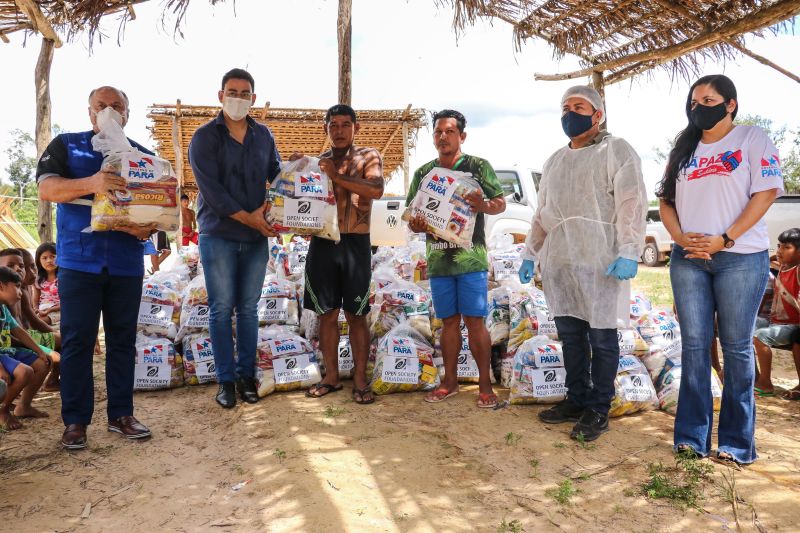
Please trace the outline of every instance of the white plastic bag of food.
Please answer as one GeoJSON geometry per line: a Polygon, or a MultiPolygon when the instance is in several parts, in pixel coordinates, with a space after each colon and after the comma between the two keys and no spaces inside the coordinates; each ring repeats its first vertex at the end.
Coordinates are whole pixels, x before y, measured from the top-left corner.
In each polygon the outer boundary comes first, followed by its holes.
{"type": "Polygon", "coordinates": [[[637,357],[627,355],[620,358],[617,375],[615,379],[615,393],[608,416],[613,417],[622,416],[659,407],[658,396],[645,366],[637,357]]]}
{"type": "Polygon", "coordinates": [[[182,303],[182,295],[172,287],[176,285],[165,283],[160,283],[158,277],[152,277],[143,284],[136,330],[146,335],[174,339],[177,335],[182,303]]]}
{"type": "MultiPolygon", "coordinates": [[[[674,415],[676,414],[678,406],[680,383],[682,375],[682,366],[679,360],[667,359],[663,368],[655,383],[660,409],[674,415]]],[[[711,368],[711,391],[714,411],[719,411],[721,407],[722,391],[722,385],[715,371],[711,368]]]]}
{"type": "Polygon", "coordinates": [[[187,385],[195,385],[216,382],[215,364],[213,346],[210,337],[206,334],[192,334],[185,337],[182,342],[183,352],[184,374],[184,380],[187,385]]]}
{"type": "Polygon", "coordinates": [[[440,167],[435,167],[421,179],[418,191],[412,202],[403,214],[402,219],[406,221],[419,214],[423,215],[427,222],[427,233],[464,248],[471,248],[473,235],[477,214],[465,200],[465,196],[475,190],[483,191],[478,183],[470,174],[440,167]]]}
{"type": "Polygon", "coordinates": [[[188,286],[184,294],[180,317],[180,322],[176,341],[180,342],[186,335],[198,333],[207,332],[209,328],[210,310],[204,276],[200,275],[193,279],[188,286]]]}
{"type": "Polygon", "coordinates": [[[643,316],[650,313],[652,310],[652,302],[642,294],[635,294],[631,296],[630,315],[631,320],[635,321],[639,319],[643,316]]]}
{"type": "Polygon", "coordinates": [[[513,371],[511,379],[509,401],[513,404],[556,403],[566,398],[566,372],[564,368],[564,363],[562,347],[560,343],[544,336],[537,336],[525,341],[517,350],[513,362],[513,371]]]}
{"type": "Polygon", "coordinates": [[[650,352],[650,348],[640,335],[636,329],[632,328],[624,328],[617,331],[619,348],[620,348],[620,356],[632,356],[643,357],[650,352]]]}
{"type": "Polygon", "coordinates": [[[279,324],[299,326],[299,310],[297,294],[297,288],[294,282],[284,279],[280,279],[274,275],[266,275],[262,289],[261,296],[257,305],[257,314],[260,325],[279,324]]]}
{"type": "Polygon", "coordinates": [[[143,335],[137,335],[136,342],[136,358],[134,374],[134,390],[152,390],[173,388],[184,385],[184,373],[183,358],[177,353],[171,340],[163,338],[148,337],[143,335]]]}
{"type": "Polygon", "coordinates": [[[510,323],[510,304],[512,289],[506,286],[501,286],[489,291],[488,296],[488,311],[486,319],[486,325],[490,335],[491,345],[496,346],[509,341],[510,323]]]}
{"type": "Polygon", "coordinates": [[[297,160],[281,163],[281,173],[272,183],[269,192],[270,209],[265,213],[267,221],[280,233],[291,233],[299,235],[311,235],[339,242],[338,211],[332,183],[329,177],[320,170],[318,158],[305,156],[297,160]]]}
{"type": "Polygon", "coordinates": [[[420,334],[417,330],[406,323],[400,323],[378,341],[374,367],[372,371],[371,389],[376,394],[387,394],[401,392],[410,392],[422,390],[432,390],[441,383],[433,360],[434,350],[425,337],[420,334]]]}
{"type": "Polygon", "coordinates": [[[393,282],[389,283],[381,288],[376,290],[374,303],[368,317],[372,338],[381,338],[392,329],[402,322],[407,322],[415,329],[430,343],[433,338],[433,333],[431,328],[430,311],[431,298],[430,293],[417,285],[398,278],[393,282]]]}
{"type": "Polygon", "coordinates": [[[92,148],[104,155],[102,169],[122,177],[127,183],[126,190],[94,195],[90,227],[92,231],[111,231],[122,225],[147,225],[155,223],[161,231],[175,231],[178,227],[177,179],[168,161],[142,152],[132,146],[125,135],[122,126],[114,120],[104,120],[102,129],[92,138],[92,148]]]}
{"type": "Polygon", "coordinates": [[[274,330],[275,334],[260,342],[257,347],[256,370],[256,378],[258,394],[260,398],[277,391],[281,392],[308,388],[321,381],[321,373],[319,364],[315,351],[310,342],[300,336],[287,334],[274,330]]]}

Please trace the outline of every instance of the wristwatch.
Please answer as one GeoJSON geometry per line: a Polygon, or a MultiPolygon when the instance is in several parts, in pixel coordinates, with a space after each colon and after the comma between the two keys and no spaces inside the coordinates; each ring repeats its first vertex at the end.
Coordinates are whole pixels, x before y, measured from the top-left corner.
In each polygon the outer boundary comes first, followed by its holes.
{"type": "Polygon", "coordinates": [[[735,245],[735,241],[728,236],[727,233],[722,233],[722,237],[724,241],[724,246],[727,250],[731,248],[735,245]]]}

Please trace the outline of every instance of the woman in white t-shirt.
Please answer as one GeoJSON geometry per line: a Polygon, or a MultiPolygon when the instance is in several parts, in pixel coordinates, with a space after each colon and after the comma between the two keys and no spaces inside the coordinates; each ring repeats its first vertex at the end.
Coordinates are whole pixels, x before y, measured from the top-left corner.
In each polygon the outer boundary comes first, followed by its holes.
{"type": "Polygon", "coordinates": [[[762,128],[733,124],[738,108],[736,89],[731,80],[723,75],[711,75],[697,80],[690,89],[686,105],[689,124],[676,138],[657,195],[661,201],[661,218],[676,243],[671,257],[670,273],[682,338],[682,372],[674,435],[675,451],[705,456],[711,454],[713,419],[710,346],[714,337],[714,318],[716,312],[723,355],[725,379],[718,431],[718,447],[712,458],[727,463],[750,464],[757,458],[754,438],[755,408],[753,389],[755,367],[751,342],[756,314],[767,283],[769,268],[767,227],[763,217],[774,200],[784,192],[778,152],[762,128]]]}

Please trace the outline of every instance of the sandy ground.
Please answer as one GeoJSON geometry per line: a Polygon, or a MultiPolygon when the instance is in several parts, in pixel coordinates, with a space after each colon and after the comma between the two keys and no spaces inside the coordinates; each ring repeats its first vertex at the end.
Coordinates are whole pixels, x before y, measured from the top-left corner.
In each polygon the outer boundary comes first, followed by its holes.
{"type": "MultiPolygon", "coordinates": [[[[734,531],[736,526],[732,505],[722,496],[722,474],[729,469],[716,465],[699,510],[682,510],[663,500],[652,501],[641,495],[649,463],[673,463],[670,447],[673,417],[663,412],[651,412],[612,421],[612,430],[594,444],[584,447],[568,438],[568,426],[544,426],[534,416],[541,406],[513,407],[489,412],[475,408],[476,387],[464,387],[461,394],[440,405],[424,404],[421,393],[384,396],[371,406],[357,406],[350,401],[348,389],[319,400],[306,399],[300,392],[275,394],[255,405],[243,405],[225,412],[213,403],[214,385],[135,394],[136,415],[153,429],[154,437],[147,442],[129,442],[104,428],[103,366],[96,364],[96,423],[90,427],[90,449],[65,453],[58,444],[62,428],[57,394],[41,394],[35,404],[52,414],[50,419],[28,421],[25,430],[0,435],[0,531],[382,531],[684,531],[734,531]],[[557,503],[546,492],[570,477],[579,491],[566,506],[557,503]]],[[[755,509],[762,531],[797,531],[800,508],[800,403],[771,398],[758,400],[758,463],[734,475],[740,496],[755,509]]],[[[795,376],[789,352],[779,352],[776,362],[776,385],[793,386],[795,376]]],[[[738,513],[743,530],[754,530],[750,508],[741,502],[738,513]]]]}

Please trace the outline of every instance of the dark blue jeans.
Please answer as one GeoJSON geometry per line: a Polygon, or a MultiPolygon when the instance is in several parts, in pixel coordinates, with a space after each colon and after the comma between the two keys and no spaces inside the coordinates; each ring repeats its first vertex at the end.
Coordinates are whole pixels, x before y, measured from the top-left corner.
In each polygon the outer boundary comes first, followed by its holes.
{"type": "Polygon", "coordinates": [[[265,277],[270,248],[266,238],[253,242],[237,242],[202,233],[199,238],[199,245],[208,294],[210,311],[210,335],[213,345],[217,382],[234,382],[237,377],[253,377],[255,373],[255,361],[258,336],[258,326],[257,307],[265,277]],[[234,310],[236,314],[237,336],[237,357],[234,361],[234,350],[232,320],[234,310]]]}
{"type": "Polygon", "coordinates": [[[716,311],[719,338],[722,349],[725,381],[719,418],[718,450],[732,455],[737,462],[748,464],[756,459],[754,432],[755,425],[753,333],[756,315],[768,281],[769,260],[767,251],[750,254],[719,252],[709,261],[697,259],[686,259],[684,250],[676,245],[671,256],[670,272],[673,291],[681,329],[682,349],[682,371],[674,434],[674,446],[689,445],[698,453],[704,456],[711,452],[713,420],[713,401],[710,382],[711,378],[710,348],[714,333],[714,316],[716,311]]]}
{"type": "Polygon", "coordinates": [[[58,271],[59,294],[61,305],[61,319],[60,328],[62,339],[61,362],[60,367],[61,379],[62,416],[64,424],[90,424],[94,408],[94,387],[92,366],[101,313],[103,318],[106,341],[105,365],[107,393],[107,414],[109,420],[133,415],[133,392],[136,351],[135,344],[139,305],[142,289],[142,276],[112,276],[106,273],[94,274],[62,268],[58,271]]]}
{"type": "Polygon", "coordinates": [[[614,384],[620,356],[617,329],[592,329],[587,321],[568,316],[554,317],[559,338],[562,343],[566,373],[567,397],[578,406],[596,411],[602,414],[608,414],[615,391],[614,384]]]}

